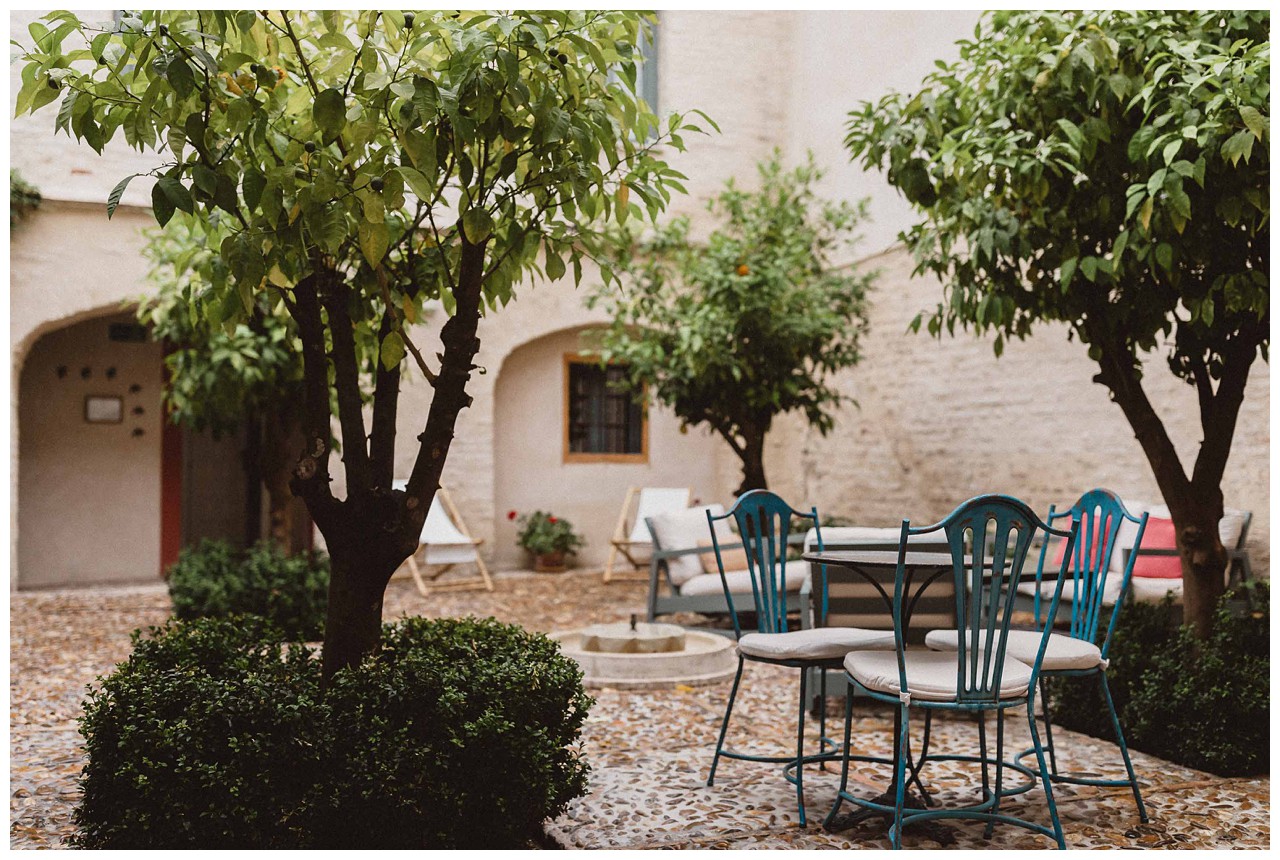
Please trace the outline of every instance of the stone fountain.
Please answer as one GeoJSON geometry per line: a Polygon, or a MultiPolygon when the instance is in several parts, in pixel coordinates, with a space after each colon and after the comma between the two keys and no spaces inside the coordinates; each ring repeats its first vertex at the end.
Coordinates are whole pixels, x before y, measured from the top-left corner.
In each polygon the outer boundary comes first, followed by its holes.
{"type": "Polygon", "coordinates": [[[564,653],[574,659],[583,669],[585,685],[591,687],[611,687],[623,689],[651,689],[712,683],[732,678],[737,668],[736,645],[731,638],[709,632],[686,629],[676,625],[638,622],[635,614],[630,621],[595,625],[578,629],[551,633],[550,637],[559,642],[564,653]]]}

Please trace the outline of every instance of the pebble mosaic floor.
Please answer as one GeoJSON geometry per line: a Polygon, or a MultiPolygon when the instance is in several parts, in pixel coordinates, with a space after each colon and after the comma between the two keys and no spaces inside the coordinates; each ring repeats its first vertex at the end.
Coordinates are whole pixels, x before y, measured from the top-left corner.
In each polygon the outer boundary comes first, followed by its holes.
{"type": "MultiPolygon", "coordinates": [[[[590,792],[546,828],[552,840],[567,848],[888,848],[888,840],[873,821],[839,834],[826,834],[819,825],[834,801],[839,772],[806,769],[807,828],[798,828],[794,789],[774,766],[722,759],[714,788],[704,785],[729,683],[655,691],[598,689],[583,741],[592,769],[590,792]]],[[[130,630],[162,622],[168,614],[168,597],[161,586],[11,594],[10,649],[11,847],[62,848],[71,832],[82,753],[75,723],[86,686],[128,654],[130,630]]],[[[1069,848],[1265,848],[1270,846],[1269,777],[1225,780],[1136,753],[1134,759],[1152,821],[1141,825],[1128,790],[1061,786],[1055,793],[1069,848]]],[[[490,615],[543,631],[624,619],[644,605],[642,583],[602,583],[598,574],[573,572],[559,575],[499,575],[495,592],[443,592],[423,599],[407,581],[392,582],[384,615],[490,615]]],[[[745,751],[786,755],[793,748],[795,672],[757,664],[746,670],[727,745],[745,751]]],[[[1123,773],[1116,746],[1062,730],[1055,735],[1064,769],[1112,775],[1123,773]]],[[[1050,839],[1016,827],[999,826],[990,840],[983,839],[981,823],[950,823],[958,848],[1051,848],[1050,839]]],[[[981,777],[975,765],[940,763],[924,771],[925,782],[943,805],[972,798],[981,777]]],[[[862,752],[886,756],[891,750],[892,712],[859,703],[854,713],[853,744],[862,752]]],[[[967,720],[936,720],[932,749],[976,750],[976,726],[967,720]]],[[[888,782],[888,769],[862,764],[851,771],[850,790],[872,795],[888,782]]],[[[1048,823],[1043,793],[1037,789],[1007,803],[1009,812],[1048,823]]],[[[1028,746],[1025,715],[1007,721],[1007,743],[1016,750],[1028,746]]],[[[906,830],[903,843],[910,848],[937,848],[937,844],[906,830]]],[[[833,702],[827,735],[842,733],[842,708],[833,702]]],[[[812,720],[805,745],[816,749],[817,732],[812,720]]]]}

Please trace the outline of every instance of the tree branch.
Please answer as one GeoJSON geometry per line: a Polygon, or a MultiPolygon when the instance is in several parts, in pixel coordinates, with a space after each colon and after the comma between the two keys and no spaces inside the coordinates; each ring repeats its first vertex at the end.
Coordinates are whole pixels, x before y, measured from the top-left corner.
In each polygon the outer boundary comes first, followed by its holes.
{"type": "Polygon", "coordinates": [[[466,387],[479,345],[477,332],[482,291],[486,242],[473,244],[460,234],[461,248],[454,315],[446,322],[441,332],[443,347],[440,371],[434,384],[435,391],[423,433],[418,436],[420,446],[407,488],[408,525],[415,538],[426,516],[428,506],[437,488],[451,442],[458,413],[472,403],[466,387]]]}
{"type": "Polygon", "coordinates": [[[328,317],[328,326],[332,342],[332,356],[343,447],[342,458],[345,468],[348,498],[366,493],[371,487],[369,464],[368,441],[366,437],[358,373],[358,363],[354,338],[354,327],[348,307],[350,288],[336,276],[321,294],[321,300],[328,317]]]}
{"type": "Polygon", "coordinates": [[[302,427],[305,438],[304,449],[295,467],[291,485],[292,492],[306,500],[313,518],[322,529],[327,527],[326,518],[338,505],[331,492],[328,466],[331,444],[328,372],[323,324],[317,286],[324,275],[315,273],[304,278],[295,286],[293,313],[303,345],[304,393],[302,427]]]}
{"type": "MultiPolygon", "coordinates": [[[[400,363],[389,369],[385,368],[379,356],[377,365],[370,444],[371,476],[374,488],[389,489],[394,476],[394,455],[398,399],[400,379],[400,363]]],[[[383,341],[394,329],[394,318],[389,304],[384,310],[378,335],[379,353],[383,341]]]]}
{"type": "Polygon", "coordinates": [[[1201,420],[1204,437],[1194,465],[1192,480],[1194,486],[1208,489],[1219,487],[1229,456],[1235,429],[1249,374],[1259,345],[1267,336],[1266,325],[1249,326],[1230,341],[1222,353],[1223,364],[1217,392],[1208,406],[1208,412],[1202,395],[1201,402],[1201,420]]]}

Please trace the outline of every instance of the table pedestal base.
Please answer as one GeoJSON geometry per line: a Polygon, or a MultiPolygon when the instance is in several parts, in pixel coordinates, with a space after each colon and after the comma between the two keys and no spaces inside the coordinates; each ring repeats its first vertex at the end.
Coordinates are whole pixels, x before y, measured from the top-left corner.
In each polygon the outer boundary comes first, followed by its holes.
{"type": "MultiPolygon", "coordinates": [[[[863,808],[853,812],[838,816],[831,822],[823,826],[826,832],[835,833],[850,829],[867,820],[880,819],[884,821],[886,830],[893,822],[893,814],[867,808],[863,808]]],[[[955,845],[956,837],[952,829],[934,820],[909,822],[913,833],[924,837],[944,846],[955,845]]],[[[922,810],[928,808],[918,795],[908,791],[904,794],[904,808],[922,810]]],[[[896,804],[896,791],[891,790],[871,799],[871,802],[891,807],[896,804]]]]}

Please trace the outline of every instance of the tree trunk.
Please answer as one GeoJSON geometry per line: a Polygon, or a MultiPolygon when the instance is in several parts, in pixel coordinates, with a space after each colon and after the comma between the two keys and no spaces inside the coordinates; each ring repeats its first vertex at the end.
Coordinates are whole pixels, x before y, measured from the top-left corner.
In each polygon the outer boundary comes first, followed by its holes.
{"type": "Polygon", "coordinates": [[[1148,460],[1173,522],[1184,580],[1183,599],[1184,620],[1202,639],[1211,632],[1216,604],[1224,592],[1228,553],[1221,543],[1218,524],[1223,514],[1222,478],[1254,350],[1247,342],[1228,351],[1217,391],[1213,391],[1203,370],[1197,375],[1203,438],[1192,478],[1188,478],[1162,422],[1143,390],[1137,360],[1122,346],[1095,339],[1102,347],[1097,380],[1111,390],[1112,396],[1124,412],[1148,460]]]}
{"type": "Polygon", "coordinates": [[[1228,554],[1220,539],[1218,523],[1223,514],[1222,493],[1215,487],[1208,495],[1192,492],[1179,499],[1166,499],[1174,524],[1184,577],[1183,602],[1184,620],[1203,638],[1211,632],[1216,607],[1225,590],[1225,577],[1228,561],[1228,554]]]}
{"type": "Polygon", "coordinates": [[[743,467],[743,480],[735,495],[740,496],[754,489],[768,489],[764,466],[764,451],[765,431],[753,429],[744,429],[740,456],[743,467]]]}
{"type": "MultiPolygon", "coordinates": [[[[380,641],[384,590],[394,568],[390,571],[358,550],[359,540],[348,546],[330,546],[331,569],[323,652],[323,675],[327,679],[340,669],[358,665],[364,656],[375,651],[380,641]]],[[[359,529],[351,529],[353,537],[359,529]]]]}

